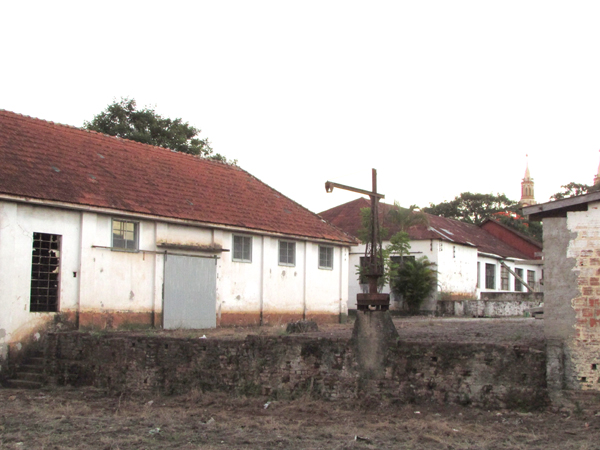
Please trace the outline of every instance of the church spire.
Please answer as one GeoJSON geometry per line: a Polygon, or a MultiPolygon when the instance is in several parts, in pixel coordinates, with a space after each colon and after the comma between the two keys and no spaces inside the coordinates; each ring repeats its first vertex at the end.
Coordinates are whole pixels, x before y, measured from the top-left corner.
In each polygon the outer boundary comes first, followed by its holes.
{"type": "MultiPolygon", "coordinates": [[[[534,197],[534,182],[531,177],[528,165],[528,160],[526,160],[526,168],[524,177],[521,184],[521,198],[519,203],[521,207],[533,205],[537,203],[534,197]]],[[[528,155],[525,156],[528,157],[528,155]]]]}

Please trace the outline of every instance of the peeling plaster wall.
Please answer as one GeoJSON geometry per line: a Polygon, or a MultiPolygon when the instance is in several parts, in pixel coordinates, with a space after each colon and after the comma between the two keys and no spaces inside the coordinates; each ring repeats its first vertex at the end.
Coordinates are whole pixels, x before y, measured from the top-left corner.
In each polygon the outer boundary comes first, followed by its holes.
{"type": "Polygon", "coordinates": [[[552,303],[547,306],[551,318],[545,326],[545,330],[548,337],[548,353],[555,357],[549,363],[549,379],[557,388],[561,381],[564,388],[600,391],[600,202],[588,204],[588,211],[567,213],[566,226],[564,219],[544,219],[544,239],[554,239],[552,246],[553,252],[546,261],[547,277],[551,281],[550,288],[552,303]],[[546,238],[546,228],[552,233],[546,238]],[[568,246],[565,253],[565,245],[568,241],[568,246]],[[565,375],[560,379],[561,371],[565,375]]]}

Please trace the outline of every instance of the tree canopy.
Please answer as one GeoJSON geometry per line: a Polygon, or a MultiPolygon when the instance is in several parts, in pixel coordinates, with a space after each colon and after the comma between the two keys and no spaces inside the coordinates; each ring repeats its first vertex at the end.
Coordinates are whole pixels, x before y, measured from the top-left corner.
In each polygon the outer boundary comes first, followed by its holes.
{"type": "Polygon", "coordinates": [[[430,206],[422,209],[425,212],[431,214],[454,219],[472,224],[479,225],[489,218],[496,220],[541,242],[542,240],[542,227],[540,223],[536,222],[530,222],[518,214],[520,208],[518,202],[509,199],[503,194],[484,194],[465,192],[451,200],[437,204],[430,204],[430,206]]]}
{"type": "Polygon", "coordinates": [[[503,194],[483,194],[467,192],[463,192],[453,200],[435,204],[430,203],[429,207],[422,208],[424,212],[431,214],[454,219],[478,225],[494,214],[500,212],[511,211],[516,212],[518,208],[518,202],[509,199],[503,194]]]}
{"type": "Polygon", "coordinates": [[[562,190],[555,194],[550,197],[550,200],[558,200],[571,197],[585,194],[593,191],[596,186],[591,186],[584,184],[572,182],[561,186],[562,190]]]}
{"type": "Polygon", "coordinates": [[[119,101],[115,101],[90,121],[84,121],[84,128],[113,136],[170,149],[176,151],[226,162],[226,158],[219,154],[213,154],[213,150],[207,138],[201,139],[197,137],[201,131],[179,118],[173,119],[162,117],[151,107],[138,108],[135,99],[123,98],[119,101]]]}

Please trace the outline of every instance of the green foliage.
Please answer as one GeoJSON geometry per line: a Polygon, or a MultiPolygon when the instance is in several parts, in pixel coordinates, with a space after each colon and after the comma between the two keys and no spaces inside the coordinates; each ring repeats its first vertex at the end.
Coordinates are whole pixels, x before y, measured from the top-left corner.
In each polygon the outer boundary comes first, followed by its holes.
{"type": "Polygon", "coordinates": [[[430,206],[422,209],[425,212],[431,214],[454,219],[478,225],[494,214],[499,212],[508,211],[516,212],[518,208],[518,202],[509,199],[503,194],[481,194],[468,192],[464,192],[451,201],[438,204],[430,204],[430,206]]]}
{"type": "Polygon", "coordinates": [[[496,220],[541,242],[542,240],[542,227],[541,223],[529,221],[519,215],[520,209],[519,203],[509,199],[503,194],[482,194],[463,192],[452,201],[436,204],[430,204],[430,206],[422,209],[424,212],[473,224],[479,225],[489,218],[496,220]]]}
{"type": "Polygon", "coordinates": [[[411,227],[419,225],[428,225],[429,221],[427,216],[423,211],[418,211],[418,207],[416,205],[412,205],[408,208],[404,208],[400,206],[399,202],[394,202],[394,208],[390,209],[388,216],[389,221],[393,224],[395,229],[406,232],[411,227]]]}
{"type": "Polygon", "coordinates": [[[174,120],[160,116],[153,108],[147,107],[138,110],[135,99],[122,98],[119,102],[115,101],[99,114],[95,116],[93,120],[84,122],[84,128],[106,134],[143,143],[216,160],[227,162],[226,158],[219,154],[214,154],[207,138],[201,139],[197,137],[201,131],[178,118],[174,120]]]}
{"type": "MultiPolygon", "coordinates": [[[[365,208],[361,208],[360,213],[361,222],[361,226],[357,232],[358,236],[362,243],[366,244],[371,238],[372,229],[371,210],[370,206],[365,208]]],[[[384,227],[380,227],[379,234],[380,240],[385,240],[389,234],[389,230],[384,227]]]]}
{"type": "Polygon", "coordinates": [[[420,306],[425,299],[435,290],[437,282],[437,271],[432,267],[436,265],[431,262],[425,256],[415,260],[406,259],[403,263],[392,276],[391,281],[392,290],[396,295],[400,295],[405,300],[410,311],[418,311],[420,306]]]}
{"type": "Polygon", "coordinates": [[[561,186],[562,190],[555,194],[550,197],[550,200],[558,200],[575,196],[587,194],[593,186],[589,186],[589,185],[572,182],[561,186]]]}

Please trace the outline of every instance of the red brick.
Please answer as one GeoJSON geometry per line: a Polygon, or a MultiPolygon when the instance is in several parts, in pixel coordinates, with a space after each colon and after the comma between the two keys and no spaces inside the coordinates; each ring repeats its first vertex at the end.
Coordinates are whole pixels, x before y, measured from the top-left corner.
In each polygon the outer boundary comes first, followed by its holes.
{"type": "Polygon", "coordinates": [[[587,286],[582,288],[582,293],[584,296],[588,296],[593,295],[593,288],[587,286]]]}
{"type": "Polygon", "coordinates": [[[588,300],[590,308],[591,307],[596,307],[600,306],[600,299],[596,298],[591,298],[588,300]]]}
{"type": "Polygon", "coordinates": [[[582,312],[582,316],[587,318],[594,317],[594,310],[590,308],[584,308],[580,311],[582,312]]]}
{"type": "Polygon", "coordinates": [[[590,277],[589,282],[590,286],[600,286],[600,278],[596,277],[590,277]]]}
{"type": "Polygon", "coordinates": [[[590,265],[592,265],[596,266],[600,265],[600,259],[598,258],[591,258],[589,261],[590,265]]]}

